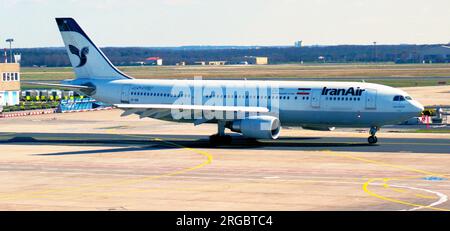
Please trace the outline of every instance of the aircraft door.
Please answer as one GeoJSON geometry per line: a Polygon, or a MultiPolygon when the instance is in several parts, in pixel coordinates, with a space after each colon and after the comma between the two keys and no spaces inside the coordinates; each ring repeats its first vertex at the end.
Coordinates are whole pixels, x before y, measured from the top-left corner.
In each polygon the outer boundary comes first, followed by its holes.
{"type": "Polygon", "coordinates": [[[365,97],[366,109],[376,109],[377,107],[377,90],[373,89],[367,89],[366,92],[365,97]]]}
{"type": "Polygon", "coordinates": [[[130,103],[130,86],[128,85],[124,85],[122,88],[121,99],[121,103],[130,103]]]}
{"type": "Polygon", "coordinates": [[[314,108],[320,108],[321,93],[322,91],[318,89],[312,91],[311,100],[311,106],[314,108]]]}

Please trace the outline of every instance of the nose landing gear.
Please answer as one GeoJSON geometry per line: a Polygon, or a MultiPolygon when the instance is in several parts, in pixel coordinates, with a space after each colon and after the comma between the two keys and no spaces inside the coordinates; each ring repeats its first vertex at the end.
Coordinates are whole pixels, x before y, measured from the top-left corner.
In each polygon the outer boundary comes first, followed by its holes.
{"type": "Polygon", "coordinates": [[[371,127],[370,131],[370,135],[371,135],[368,139],[369,144],[375,144],[379,141],[378,140],[376,136],[376,133],[381,129],[378,127],[371,127]]]}
{"type": "Polygon", "coordinates": [[[377,137],[375,136],[370,136],[368,139],[369,144],[376,144],[378,141],[377,137]]]}

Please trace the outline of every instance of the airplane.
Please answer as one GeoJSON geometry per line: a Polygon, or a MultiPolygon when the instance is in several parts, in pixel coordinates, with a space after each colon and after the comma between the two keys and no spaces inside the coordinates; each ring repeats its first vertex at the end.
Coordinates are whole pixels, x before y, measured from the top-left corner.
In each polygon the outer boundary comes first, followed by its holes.
{"type": "Polygon", "coordinates": [[[376,134],[382,126],[398,124],[418,115],[424,110],[423,106],[404,91],[383,85],[361,82],[295,81],[212,80],[190,79],[179,80],[165,79],[154,80],[133,78],[118,70],[72,18],[55,18],[76,76],[74,80],[63,80],[61,84],[33,83],[38,85],[55,86],[76,90],[99,101],[112,105],[124,111],[123,116],[136,114],[143,118],[153,118],[161,120],[195,124],[196,126],[207,123],[217,124],[217,134],[210,136],[209,140],[213,144],[230,144],[233,138],[225,133],[226,128],[251,139],[264,139],[275,140],[279,138],[282,126],[295,127],[312,130],[331,131],[336,127],[351,128],[370,128],[368,144],[376,144],[378,140],[376,134]]]}

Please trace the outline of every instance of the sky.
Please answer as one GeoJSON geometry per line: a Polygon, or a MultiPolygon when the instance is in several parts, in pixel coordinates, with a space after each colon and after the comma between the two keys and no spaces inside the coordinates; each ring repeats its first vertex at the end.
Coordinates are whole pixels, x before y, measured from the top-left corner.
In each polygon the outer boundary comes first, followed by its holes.
{"type": "Polygon", "coordinates": [[[5,39],[11,37],[15,39],[14,47],[53,47],[63,46],[54,18],[59,17],[74,17],[88,35],[101,47],[151,47],[197,45],[245,45],[252,46],[293,45],[296,40],[303,40],[305,45],[314,45],[371,44],[375,41],[379,44],[440,44],[450,42],[450,0],[289,0],[125,0],[0,0],[0,48],[6,46],[5,39]]]}

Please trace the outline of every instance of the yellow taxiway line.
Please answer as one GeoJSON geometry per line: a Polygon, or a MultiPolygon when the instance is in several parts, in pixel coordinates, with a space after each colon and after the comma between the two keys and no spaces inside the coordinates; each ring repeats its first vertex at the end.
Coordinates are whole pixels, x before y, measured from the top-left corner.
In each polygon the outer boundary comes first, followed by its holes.
{"type": "MultiPolygon", "coordinates": [[[[325,151],[335,156],[355,160],[380,166],[390,167],[407,171],[419,173],[421,174],[420,176],[408,177],[384,178],[373,178],[369,180],[363,184],[363,190],[369,195],[377,198],[383,200],[399,204],[415,207],[425,208],[433,210],[444,211],[450,211],[449,209],[438,208],[426,205],[422,205],[408,202],[391,198],[377,194],[373,192],[369,189],[370,184],[374,183],[376,181],[383,181],[382,187],[389,188],[394,191],[399,193],[403,193],[406,191],[391,188],[388,182],[393,180],[408,179],[412,179],[422,177],[432,176],[441,177],[445,177],[445,174],[438,174],[401,165],[391,164],[383,162],[345,154],[340,154],[327,150],[325,151]]],[[[431,197],[425,195],[419,194],[415,194],[416,197],[421,198],[431,199],[431,197]]]]}
{"type": "Polygon", "coordinates": [[[99,184],[91,184],[83,185],[75,187],[68,187],[56,189],[52,189],[36,191],[29,192],[17,193],[6,195],[0,195],[0,200],[11,200],[24,198],[28,199],[33,198],[44,198],[48,197],[48,194],[54,193],[69,192],[80,191],[92,188],[111,187],[122,185],[126,185],[135,184],[167,177],[179,175],[192,171],[197,170],[213,163],[213,156],[208,152],[192,148],[185,147],[181,145],[158,138],[153,138],[150,140],[164,143],[172,146],[187,150],[194,153],[199,154],[207,159],[200,164],[176,171],[163,174],[159,175],[144,177],[126,180],[115,181],[107,183],[99,184]]]}

